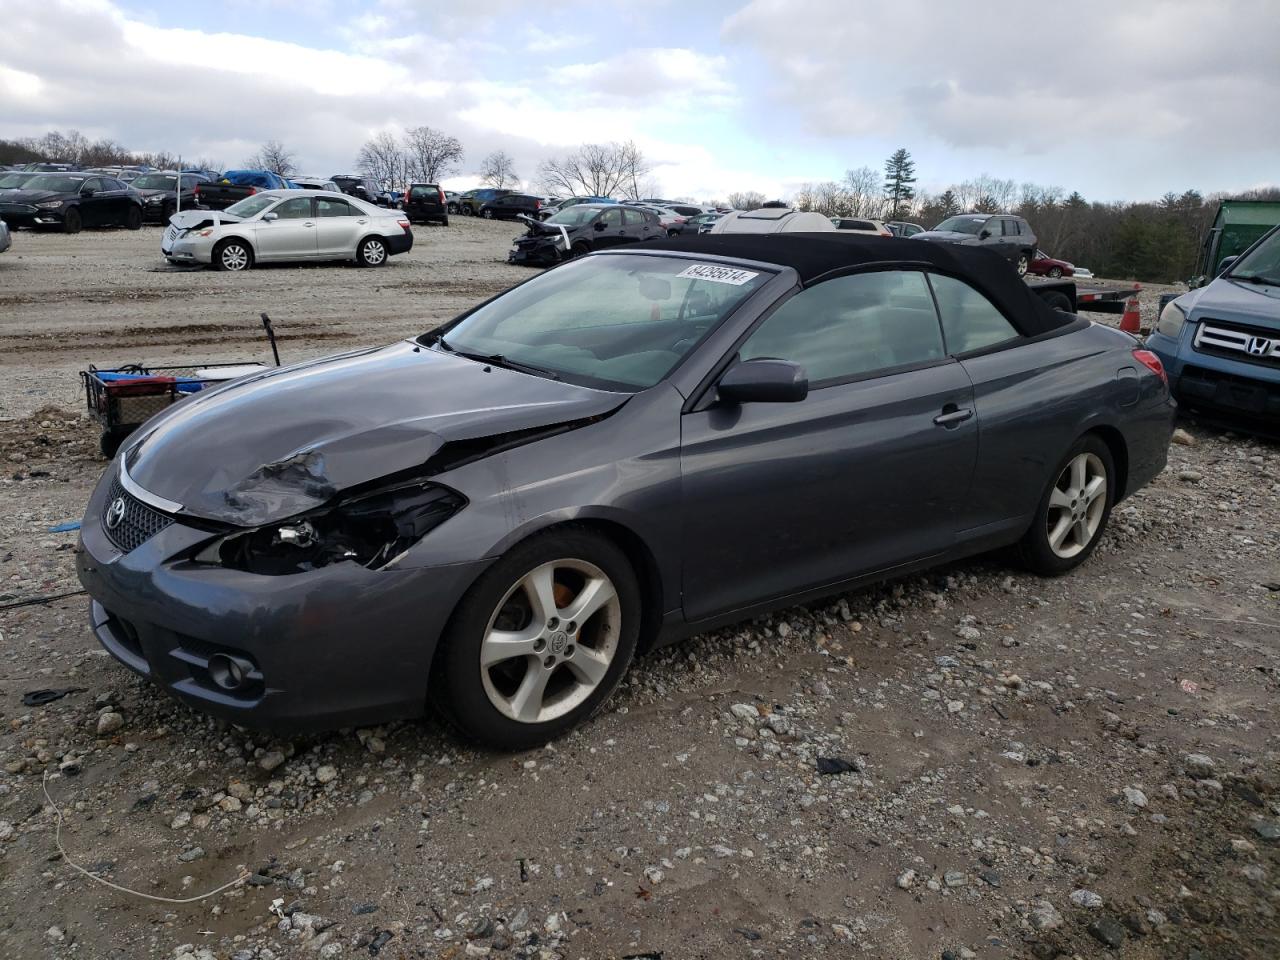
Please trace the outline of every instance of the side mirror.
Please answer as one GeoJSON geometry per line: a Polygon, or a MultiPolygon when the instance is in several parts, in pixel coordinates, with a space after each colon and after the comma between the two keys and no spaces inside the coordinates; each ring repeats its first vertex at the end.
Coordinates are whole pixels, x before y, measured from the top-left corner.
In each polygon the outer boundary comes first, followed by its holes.
{"type": "Polygon", "coordinates": [[[807,374],[803,367],[790,361],[775,359],[757,359],[742,362],[730,368],[722,377],[717,386],[718,398],[732,403],[765,402],[796,402],[804,400],[807,396],[809,387],[807,374]]]}
{"type": "Polygon", "coordinates": [[[262,215],[262,220],[266,222],[273,222],[278,220],[278,214],[274,212],[268,212],[262,215]]]}
{"type": "Polygon", "coordinates": [[[593,224],[595,231],[602,231],[606,229],[606,224],[602,220],[598,220],[593,224]]]}
{"type": "Polygon", "coordinates": [[[992,235],[991,231],[987,229],[982,229],[978,235],[979,239],[989,239],[992,235]]]}
{"type": "Polygon", "coordinates": [[[1227,271],[1234,263],[1238,258],[1237,254],[1232,256],[1225,257],[1218,263],[1217,275],[1221,275],[1227,271]]]}
{"type": "Polygon", "coordinates": [[[85,188],[80,191],[80,196],[87,198],[92,198],[95,194],[95,190],[91,188],[85,188]]]}

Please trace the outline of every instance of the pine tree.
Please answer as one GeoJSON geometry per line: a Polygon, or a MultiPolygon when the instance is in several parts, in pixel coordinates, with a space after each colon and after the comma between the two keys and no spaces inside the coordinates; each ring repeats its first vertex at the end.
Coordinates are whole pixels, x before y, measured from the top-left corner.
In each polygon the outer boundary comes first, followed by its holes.
{"type": "Polygon", "coordinates": [[[957,214],[961,212],[959,202],[953,190],[949,188],[940,195],[937,202],[941,209],[941,218],[943,219],[957,214]]]}
{"type": "Polygon", "coordinates": [[[899,148],[886,160],[884,195],[890,204],[890,219],[898,219],[902,214],[904,206],[908,208],[915,195],[915,191],[913,185],[916,181],[914,162],[905,148],[899,148]]]}

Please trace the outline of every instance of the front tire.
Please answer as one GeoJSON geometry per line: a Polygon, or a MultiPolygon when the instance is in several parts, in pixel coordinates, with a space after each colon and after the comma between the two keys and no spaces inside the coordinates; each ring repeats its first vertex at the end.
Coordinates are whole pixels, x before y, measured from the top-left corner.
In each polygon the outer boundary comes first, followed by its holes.
{"type": "Polygon", "coordinates": [[[251,268],[253,261],[253,254],[247,243],[238,239],[231,239],[222,242],[213,252],[212,263],[216,270],[227,272],[242,272],[251,268]]]}
{"type": "Polygon", "coordinates": [[[1035,518],[1019,546],[1024,563],[1034,572],[1044,576],[1057,576],[1074,569],[1090,556],[1104,532],[1115,498],[1115,467],[1110,449],[1096,434],[1089,434],[1076,441],[1058,466],[1038,505],[1035,518]]]}
{"type": "Polygon", "coordinates": [[[73,207],[65,212],[62,227],[63,233],[72,234],[79,233],[83,227],[81,215],[78,209],[73,207]]]}
{"type": "Polygon", "coordinates": [[[591,246],[585,241],[578,241],[572,244],[569,256],[574,259],[585,256],[591,252],[591,246]]]}
{"type": "Polygon", "coordinates": [[[1020,254],[1016,264],[1017,275],[1021,277],[1025,276],[1028,270],[1030,259],[1028,255],[1025,252],[1020,254]]]}
{"type": "Polygon", "coordinates": [[[368,237],[361,241],[356,252],[357,263],[362,267],[379,267],[385,265],[388,259],[388,253],[385,241],[379,237],[368,237]]]}
{"type": "Polygon", "coordinates": [[[636,576],[623,552],[609,540],[585,530],[566,528],[539,535],[515,547],[484,573],[464,596],[445,631],[431,685],[433,701],[466,737],[496,749],[521,750],[537,747],[565,733],[595,713],[614,691],[631,661],[640,633],[641,597],[636,576]]]}
{"type": "Polygon", "coordinates": [[[481,214],[483,218],[491,220],[494,218],[494,214],[492,210],[488,208],[483,208],[481,214]]]}

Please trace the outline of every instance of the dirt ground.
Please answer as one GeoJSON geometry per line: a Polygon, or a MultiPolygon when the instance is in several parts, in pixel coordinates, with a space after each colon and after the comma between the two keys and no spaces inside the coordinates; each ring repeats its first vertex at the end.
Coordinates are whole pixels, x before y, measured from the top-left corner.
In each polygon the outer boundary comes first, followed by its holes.
{"type": "MultiPolygon", "coordinates": [[[[84,596],[14,606],[76,590],[70,530],[102,468],[95,429],[82,417],[77,371],[88,364],[269,359],[256,317],[272,314],[287,361],[416,333],[527,276],[503,262],[514,226],[456,219],[450,228],[417,228],[418,247],[386,268],[275,267],[238,276],[170,269],[158,255],[159,231],[18,236],[0,260],[0,694],[0,957],[207,960],[356,957],[720,958],[849,956],[878,958],[1101,957],[1201,960],[1280,957],[1280,749],[1275,708],[1280,680],[1280,446],[1186,423],[1164,475],[1117,509],[1096,555],[1075,574],[1046,582],[995,555],[702,636],[639,661],[608,709],[581,730],[545,749],[515,756],[474,751],[432,720],[283,741],[218,725],[169,700],[99,650],[87,628],[84,596]],[[249,873],[246,883],[192,903],[155,902],[86,880],[58,855],[55,802],[69,859],[115,884],[155,897],[191,899],[249,873]],[[42,706],[22,703],[35,690],[63,694],[42,706]]],[[[1159,289],[1143,293],[1148,324],[1159,289]]]]}

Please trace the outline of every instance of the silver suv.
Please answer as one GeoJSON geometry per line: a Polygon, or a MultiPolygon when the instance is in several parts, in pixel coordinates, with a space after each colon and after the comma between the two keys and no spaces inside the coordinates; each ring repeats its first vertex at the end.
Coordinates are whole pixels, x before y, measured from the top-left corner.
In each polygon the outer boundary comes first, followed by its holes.
{"type": "Polygon", "coordinates": [[[1037,238],[1028,222],[1020,216],[1001,214],[974,214],[950,216],[931,230],[915,234],[911,239],[985,247],[998,253],[1014,264],[1020,277],[1025,275],[1037,248],[1037,238]]]}

